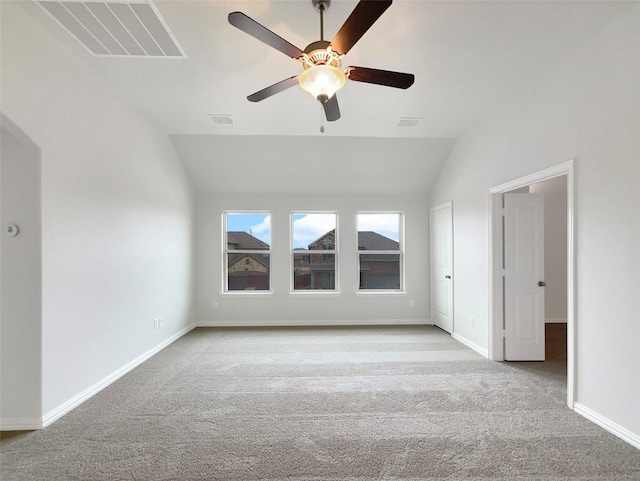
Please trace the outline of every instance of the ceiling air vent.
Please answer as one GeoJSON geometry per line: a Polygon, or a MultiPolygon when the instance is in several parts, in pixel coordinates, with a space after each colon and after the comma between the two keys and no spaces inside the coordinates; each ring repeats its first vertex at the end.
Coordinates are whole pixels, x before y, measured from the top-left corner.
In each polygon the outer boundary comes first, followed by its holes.
{"type": "Polygon", "coordinates": [[[37,3],[47,12],[66,30],[95,56],[124,57],[187,58],[156,9],[149,1],[130,2],[60,1],[42,0],[37,3]]]}
{"type": "Polygon", "coordinates": [[[230,115],[213,114],[208,115],[215,125],[233,125],[233,120],[230,115]]]}
{"type": "Polygon", "coordinates": [[[415,127],[420,123],[422,119],[420,118],[400,118],[399,123],[398,121],[397,127],[415,127]]]}

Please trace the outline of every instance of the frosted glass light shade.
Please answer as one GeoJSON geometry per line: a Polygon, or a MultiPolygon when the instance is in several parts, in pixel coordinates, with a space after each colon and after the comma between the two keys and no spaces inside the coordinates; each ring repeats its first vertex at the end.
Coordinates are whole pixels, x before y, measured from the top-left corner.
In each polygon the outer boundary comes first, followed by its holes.
{"type": "Polygon", "coordinates": [[[346,78],[345,74],[337,68],[329,65],[316,65],[304,71],[299,78],[299,82],[302,88],[318,100],[325,101],[332,97],[338,89],[339,90],[344,85],[346,78]]]}

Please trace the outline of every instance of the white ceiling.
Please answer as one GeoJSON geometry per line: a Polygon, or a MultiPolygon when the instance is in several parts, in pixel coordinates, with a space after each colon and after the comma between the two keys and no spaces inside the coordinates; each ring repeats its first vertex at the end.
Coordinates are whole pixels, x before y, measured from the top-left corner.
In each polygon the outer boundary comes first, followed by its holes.
{"type": "MultiPolygon", "coordinates": [[[[326,143],[330,137],[427,139],[427,143],[416,149],[415,169],[408,178],[438,170],[448,154],[453,141],[474,124],[506,104],[519,90],[555,65],[635,2],[608,1],[396,1],[343,59],[343,66],[353,65],[414,73],[416,81],[407,91],[350,81],[338,94],[342,118],[326,125],[326,132],[320,135],[321,106],[297,86],[258,103],[247,102],[247,95],[302,71],[299,63],[230,25],[226,19],[229,12],[241,11],[302,49],[319,38],[319,16],[308,0],[219,1],[155,0],[154,4],[188,58],[182,59],[93,57],[35,5],[28,9],[37,19],[172,136],[177,149],[200,191],[215,178],[197,178],[205,173],[222,136],[249,136],[258,146],[265,136],[301,136],[326,143]],[[215,125],[207,115],[224,114],[233,117],[233,125],[215,125]],[[416,128],[402,128],[396,126],[401,117],[423,118],[416,128]],[[423,148],[434,149],[423,157],[433,164],[427,168],[419,160],[423,148]],[[190,139],[195,141],[200,148],[188,147],[190,139]]],[[[331,39],[358,2],[354,0],[334,0],[325,16],[325,38],[331,39]]],[[[374,153],[369,168],[383,168],[395,160],[374,153]]],[[[242,139],[226,139],[222,150],[242,143],[242,139]]]]}

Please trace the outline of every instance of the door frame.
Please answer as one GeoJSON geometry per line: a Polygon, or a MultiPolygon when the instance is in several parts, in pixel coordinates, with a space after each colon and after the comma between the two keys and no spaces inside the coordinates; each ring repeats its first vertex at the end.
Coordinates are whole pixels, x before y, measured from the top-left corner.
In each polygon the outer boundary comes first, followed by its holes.
{"type": "Polygon", "coordinates": [[[434,318],[434,298],[435,291],[434,287],[435,273],[433,262],[432,250],[433,246],[433,236],[432,223],[433,213],[436,211],[448,208],[450,209],[451,219],[451,273],[452,277],[451,282],[451,300],[450,298],[451,308],[450,312],[451,320],[451,331],[450,335],[453,335],[455,331],[455,325],[454,310],[455,306],[454,301],[454,288],[455,284],[454,265],[454,259],[455,253],[453,247],[454,240],[453,235],[454,230],[453,221],[453,201],[449,201],[433,207],[429,209],[429,240],[430,276],[429,280],[430,288],[430,312],[431,322],[435,323],[434,318]]]}
{"type": "Polygon", "coordinates": [[[503,254],[502,208],[502,194],[535,183],[557,177],[566,176],[567,186],[567,405],[573,410],[575,397],[576,347],[575,310],[575,253],[574,220],[575,201],[574,196],[574,170],[573,159],[555,166],[512,180],[489,189],[489,324],[488,349],[489,359],[496,361],[504,361],[504,336],[503,321],[504,307],[502,262],[503,254]]]}

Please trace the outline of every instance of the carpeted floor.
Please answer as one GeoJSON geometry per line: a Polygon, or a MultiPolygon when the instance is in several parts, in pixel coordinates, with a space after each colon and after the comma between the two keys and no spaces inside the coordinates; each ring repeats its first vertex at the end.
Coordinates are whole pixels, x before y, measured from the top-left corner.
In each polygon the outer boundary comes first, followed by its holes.
{"type": "Polygon", "coordinates": [[[640,480],[640,451],[566,408],[565,359],[553,352],[548,363],[500,363],[488,361],[433,326],[416,327],[237,329],[196,329],[43,431],[2,435],[1,480],[225,480],[348,480],[520,480],[524,481],[613,480],[623,481],[640,480]]]}

